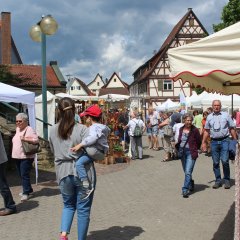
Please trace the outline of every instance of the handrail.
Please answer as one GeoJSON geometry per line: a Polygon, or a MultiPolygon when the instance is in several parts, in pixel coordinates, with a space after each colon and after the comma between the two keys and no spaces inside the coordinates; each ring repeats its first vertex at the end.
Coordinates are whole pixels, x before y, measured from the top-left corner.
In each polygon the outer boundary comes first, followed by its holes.
{"type": "Polygon", "coordinates": [[[19,112],[19,109],[18,109],[11,105],[5,102],[1,102],[2,104],[11,109],[15,111],[15,112],[19,112]]]}
{"type": "MultiPolygon", "coordinates": [[[[43,120],[36,117],[35,119],[43,123],[45,122],[43,120]]],[[[52,124],[48,123],[44,123],[50,126],[52,126],[52,124]]]]}

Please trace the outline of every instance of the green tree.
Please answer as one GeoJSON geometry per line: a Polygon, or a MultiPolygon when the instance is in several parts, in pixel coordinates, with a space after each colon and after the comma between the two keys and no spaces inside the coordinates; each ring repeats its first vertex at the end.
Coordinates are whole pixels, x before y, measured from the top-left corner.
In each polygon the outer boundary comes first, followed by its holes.
{"type": "Polygon", "coordinates": [[[10,85],[14,85],[15,84],[20,82],[18,81],[22,81],[21,80],[20,76],[18,76],[14,74],[11,73],[8,65],[4,65],[0,64],[0,82],[2,82],[10,85]]]}
{"type": "Polygon", "coordinates": [[[213,28],[214,32],[220,31],[221,30],[239,21],[240,21],[240,0],[229,0],[229,2],[223,8],[221,19],[223,21],[218,24],[213,24],[213,28]]]}
{"type": "Polygon", "coordinates": [[[196,95],[198,95],[202,93],[205,89],[199,86],[196,87],[192,89],[198,94],[196,95]]]}

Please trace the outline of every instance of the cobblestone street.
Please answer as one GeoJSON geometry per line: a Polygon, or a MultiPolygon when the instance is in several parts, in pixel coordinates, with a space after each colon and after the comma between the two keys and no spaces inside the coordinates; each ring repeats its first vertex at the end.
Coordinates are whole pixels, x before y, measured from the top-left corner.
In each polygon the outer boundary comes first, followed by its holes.
{"type": "MultiPolygon", "coordinates": [[[[217,190],[212,189],[214,178],[211,159],[201,154],[195,166],[193,177],[196,184],[196,190],[187,200],[181,197],[181,188],[184,178],[180,161],[162,162],[163,152],[150,150],[144,147],[144,159],[133,161],[129,164],[102,165],[96,164],[98,179],[92,211],[88,237],[88,240],[130,240],[134,239],[143,240],[225,240],[233,240],[234,212],[234,186],[230,189],[226,191],[223,187],[217,190]]],[[[51,240],[58,239],[62,203],[58,188],[55,182],[55,173],[46,174],[40,171],[39,185],[34,185],[35,196],[27,202],[20,203],[18,193],[22,191],[15,177],[8,176],[11,187],[19,212],[16,214],[0,218],[1,234],[1,239],[16,240],[35,240],[44,239],[51,240]]],[[[77,240],[76,219],[75,218],[69,240],[77,240]]],[[[234,178],[234,165],[231,163],[231,178],[234,178]]],[[[2,208],[3,203],[1,198],[0,203],[2,208]]],[[[233,179],[230,184],[235,185],[233,179]]]]}

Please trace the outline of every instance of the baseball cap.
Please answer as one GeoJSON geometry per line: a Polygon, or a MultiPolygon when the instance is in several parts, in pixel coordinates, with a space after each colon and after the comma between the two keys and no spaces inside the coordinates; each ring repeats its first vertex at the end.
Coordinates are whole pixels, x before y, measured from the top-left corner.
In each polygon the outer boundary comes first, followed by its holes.
{"type": "Polygon", "coordinates": [[[85,111],[80,114],[81,117],[86,116],[100,117],[100,116],[102,113],[101,107],[100,109],[97,105],[93,105],[89,107],[85,110],[85,111]]]}

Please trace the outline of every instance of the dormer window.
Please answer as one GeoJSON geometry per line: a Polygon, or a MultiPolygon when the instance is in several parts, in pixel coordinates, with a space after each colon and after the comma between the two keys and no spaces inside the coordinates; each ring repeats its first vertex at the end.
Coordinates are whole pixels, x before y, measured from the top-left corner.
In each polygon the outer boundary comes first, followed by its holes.
{"type": "Polygon", "coordinates": [[[101,83],[97,82],[97,86],[100,86],[100,84],[101,83]]]}
{"type": "Polygon", "coordinates": [[[114,82],[116,82],[116,78],[114,78],[114,82]]]}

